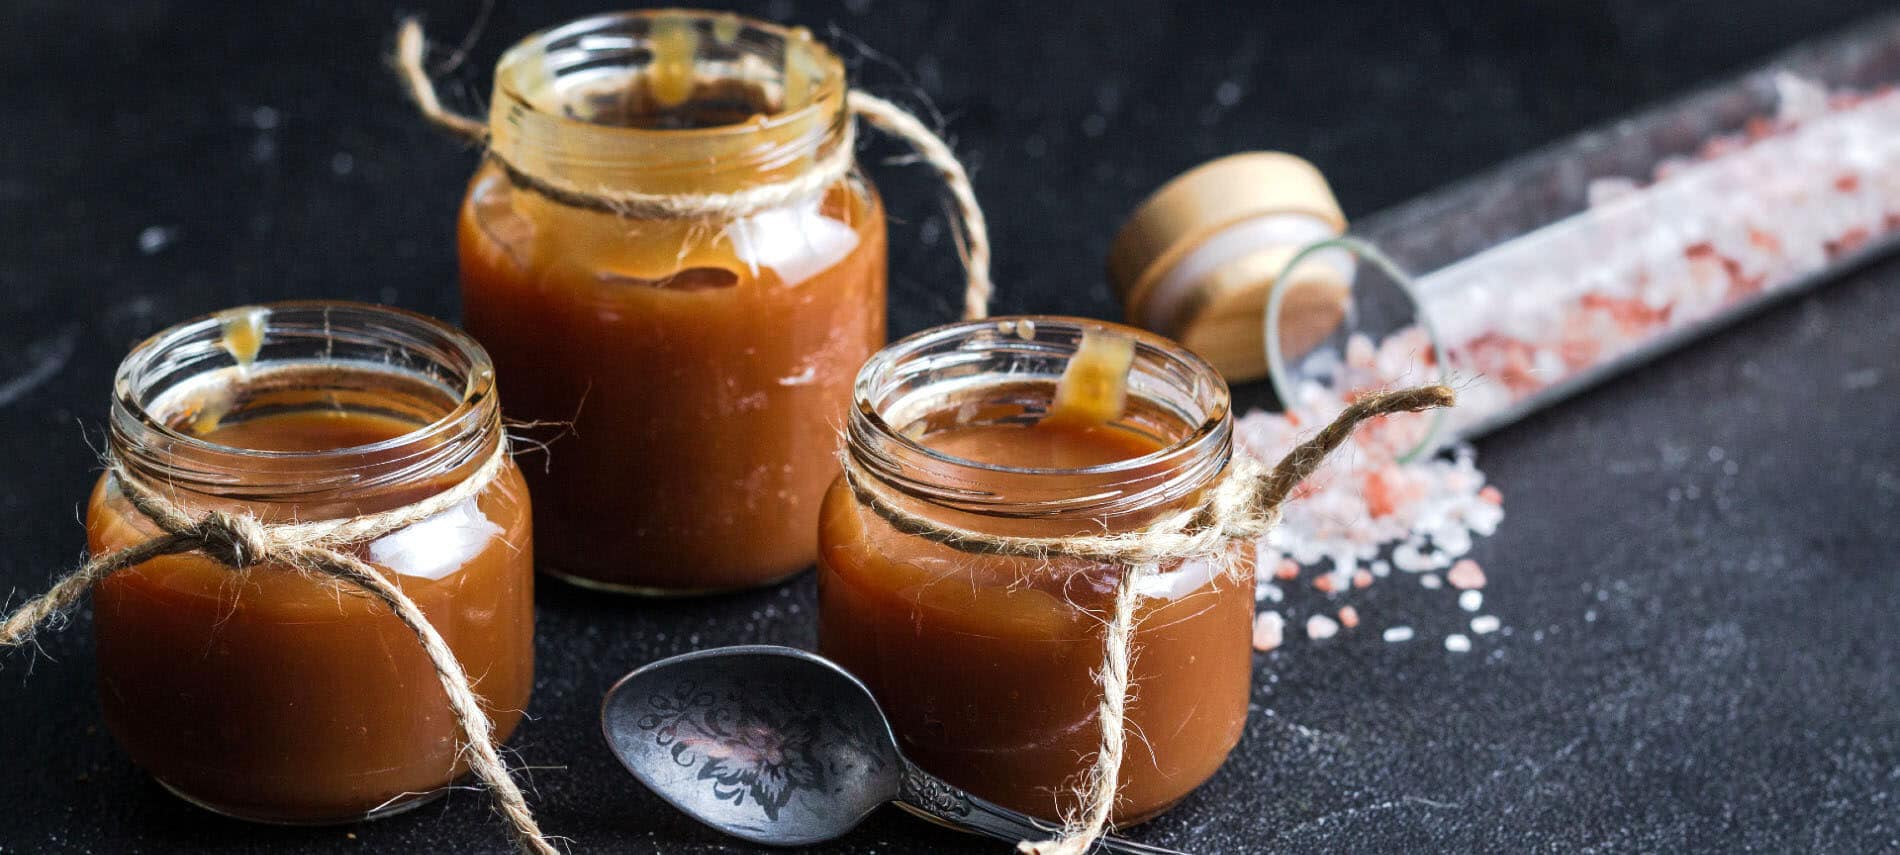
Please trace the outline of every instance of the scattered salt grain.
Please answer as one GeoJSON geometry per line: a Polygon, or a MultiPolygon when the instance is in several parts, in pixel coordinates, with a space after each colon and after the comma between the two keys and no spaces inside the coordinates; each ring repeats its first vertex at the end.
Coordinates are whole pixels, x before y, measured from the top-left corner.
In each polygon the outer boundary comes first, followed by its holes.
{"type": "Polygon", "coordinates": [[[1274,574],[1276,578],[1283,580],[1292,580],[1298,578],[1300,571],[1299,565],[1295,561],[1283,559],[1277,565],[1274,574]]]}
{"type": "Polygon", "coordinates": [[[1256,585],[1255,596],[1256,602],[1267,602],[1278,603],[1283,601],[1285,595],[1280,587],[1270,583],[1262,582],[1256,585]]]}
{"type": "Polygon", "coordinates": [[[138,246],[142,254],[153,255],[163,250],[175,240],[176,234],[176,229],[160,226],[151,226],[141,230],[138,236],[138,246]]]}
{"type": "Polygon", "coordinates": [[[1463,559],[1453,565],[1447,575],[1447,580],[1456,588],[1468,590],[1482,588],[1486,583],[1486,578],[1480,566],[1475,561],[1468,559],[1463,559]]]}
{"type": "Polygon", "coordinates": [[[1482,607],[1483,599],[1483,593],[1477,590],[1466,590],[1461,593],[1458,600],[1459,605],[1465,612],[1476,612],[1482,607]]]}
{"type": "Polygon", "coordinates": [[[1257,615],[1254,623],[1252,644],[1255,650],[1262,652],[1268,652],[1280,646],[1284,635],[1284,619],[1279,613],[1272,611],[1263,611],[1257,615]]]}
{"type": "Polygon", "coordinates": [[[1444,638],[1444,646],[1447,651],[1458,653],[1468,652],[1472,646],[1469,638],[1462,634],[1450,634],[1444,638]]]}
{"type": "Polygon", "coordinates": [[[1356,627],[1361,623],[1357,610],[1353,607],[1349,605],[1340,608],[1337,613],[1339,623],[1349,630],[1356,627]]]}
{"type": "Polygon", "coordinates": [[[1443,584],[1443,580],[1435,574],[1427,574],[1419,577],[1419,582],[1422,587],[1435,590],[1441,588],[1443,584]]]}
{"type": "Polygon", "coordinates": [[[1312,615],[1306,623],[1306,630],[1308,637],[1314,640],[1323,640],[1331,638],[1337,634],[1340,628],[1338,623],[1324,615],[1312,615]]]}
{"type": "Polygon", "coordinates": [[[1410,626],[1394,626],[1385,630],[1382,635],[1384,641],[1390,643],[1400,643],[1412,640],[1415,636],[1415,632],[1410,626]]]}
{"type": "Polygon", "coordinates": [[[1374,582],[1374,576],[1370,571],[1362,568],[1353,572],[1352,582],[1353,588],[1363,589],[1368,587],[1374,582]]]}
{"type": "Polygon", "coordinates": [[[1491,615],[1481,615],[1471,619],[1470,626],[1473,633],[1481,635],[1487,634],[1497,631],[1501,625],[1501,621],[1498,617],[1491,615]]]}
{"type": "Polygon", "coordinates": [[[1337,590],[1337,586],[1334,575],[1330,574],[1322,574],[1313,580],[1312,585],[1315,589],[1325,593],[1333,593],[1337,590]]]}

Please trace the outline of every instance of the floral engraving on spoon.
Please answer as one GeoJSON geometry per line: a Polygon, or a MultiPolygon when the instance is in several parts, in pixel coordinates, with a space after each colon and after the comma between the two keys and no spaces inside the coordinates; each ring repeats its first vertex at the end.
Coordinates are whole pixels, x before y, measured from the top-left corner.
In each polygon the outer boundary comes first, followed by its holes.
{"type": "Polygon", "coordinates": [[[711,782],[713,796],[742,806],[749,797],[773,822],[801,790],[831,790],[858,765],[883,766],[880,759],[847,749],[864,736],[850,732],[848,724],[835,716],[824,715],[812,698],[794,697],[767,698],[732,687],[706,688],[685,681],[646,698],[649,710],[635,722],[641,730],[651,733],[659,746],[667,747],[674,762],[685,768],[698,767],[697,779],[711,782]]]}

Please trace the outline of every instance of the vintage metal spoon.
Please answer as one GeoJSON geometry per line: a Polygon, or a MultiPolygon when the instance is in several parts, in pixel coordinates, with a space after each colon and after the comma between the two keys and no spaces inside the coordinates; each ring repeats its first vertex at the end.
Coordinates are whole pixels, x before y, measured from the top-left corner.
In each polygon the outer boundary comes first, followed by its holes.
{"type": "MultiPolygon", "coordinates": [[[[654,662],[627,675],[608,692],[602,707],[602,730],[615,755],[640,781],[683,812],[716,829],[752,842],[780,846],[809,845],[843,836],[880,805],[894,800],[950,825],[1003,840],[1044,839],[1055,831],[1044,822],[974,797],[919,769],[899,754],[893,733],[874,698],[861,682],[825,658],[792,648],[757,644],[698,651],[654,662]]],[[[1100,847],[1106,852],[1153,855],[1174,851],[1106,837],[1100,847]]]]}

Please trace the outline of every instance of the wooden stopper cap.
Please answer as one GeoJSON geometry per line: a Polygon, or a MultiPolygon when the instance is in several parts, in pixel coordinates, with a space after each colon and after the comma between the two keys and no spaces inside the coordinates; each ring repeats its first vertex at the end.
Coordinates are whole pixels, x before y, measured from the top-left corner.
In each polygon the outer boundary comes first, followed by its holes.
{"type": "MultiPolygon", "coordinates": [[[[1264,321],[1266,301],[1287,261],[1305,244],[1344,233],[1346,220],[1322,173],[1306,160],[1280,152],[1249,152],[1224,157],[1196,167],[1168,182],[1137,207],[1111,244],[1107,272],[1131,322],[1175,339],[1200,354],[1235,383],[1266,376],[1264,321]]],[[[1302,265],[1282,306],[1282,341],[1287,348],[1308,348],[1325,338],[1345,316],[1350,283],[1326,265],[1302,265]]]]}

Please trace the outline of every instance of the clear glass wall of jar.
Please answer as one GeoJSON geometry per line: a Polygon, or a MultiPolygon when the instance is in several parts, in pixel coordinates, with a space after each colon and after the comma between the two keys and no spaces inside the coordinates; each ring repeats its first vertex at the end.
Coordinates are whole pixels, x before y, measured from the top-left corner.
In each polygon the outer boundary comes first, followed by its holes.
{"type": "MultiPolygon", "coordinates": [[[[862,470],[920,514],[969,529],[1002,535],[1051,536],[1131,530],[1196,502],[1230,465],[1231,422],[1227,386],[1208,364],[1161,337],[1101,322],[1041,317],[965,323],[929,330],[883,349],[858,375],[847,449],[862,470]],[[1085,331],[1109,328],[1136,341],[1127,405],[1119,419],[1092,433],[1044,432],[1039,426],[1057,382],[1085,331]]],[[[820,538],[820,650],[864,680],[881,702],[908,758],[954,784],[1014,809],[1054,820],[1077,803],[1071,792],[1096,751],[1103,633],[1122,568],[1076,559],[1033,560],[972,555],[898,531],[862,504],[841,478],[825,499],[820,538]]],[[[1213,774],[1239,739],[1248,709],[1252,665],[1249,641],[1254,602],[1250,549],[1231,572],[1205,561],[1177,562],[1140,584],[1129,731],[1142,734],[1122,767],[1117,822],[1137,822],[1163,811],[1213,774]]]]}
{"type": "MultiPolygon", "coordinates": [[[[287,567],[267,564],[238,573],[199,554],[157,558],[104,579],[95,590],[99,689],[106,724],[132,759],[173,792],[213,811],[245,819],[300,824],[343,822],[395,812],[440,793],[463,772],[455,721],[430,661],[411,631],[382,605],[287,567]]],[[[135,347],[118,371],[109,421],[109,446],[131,474],[189,511],[249,512],[266,523],[346,518],[392,510],[446,491],[478,470],[503,441],[492,367],[480,346],[461,332],[421,315],[359,303],[281,303],[197,319],[165,331],[135,347]]],[[[501,740],[514,730],[529,699],[533,663],[532,542],[527,488],[510,462],[481,494],[455,508],[354,549],[417,603],[472,677],[501,740]]],[[[124,548],[159,534],[109,474],[97,484],[88,511],[89,545],[95,553],[124,548]]]]}
{"type": "Polygon", "coordinates": [[[515,420],[566,423],[534,435],[554,438],[547,461],[529,466],[545,571],[594,587],[648,594],[709,592],[766,584],[809,567],[815,553],[815,523],[857,367],[885,340],[886,241],[883,209],[872,185],[853,169],[827,187],[765,210],[692,217],[637,215],[580,194],[547,191],[547,184],[649,194],[732,194],[799,179],[850,150],[843,64],[807,33],[725,14],[670,10],[606,15],[579,20],[527,38],[505,54],[497,68],[490,127],[492,156],[472,179],[459,224],[466,325],[494,354],[515,420]]]}

